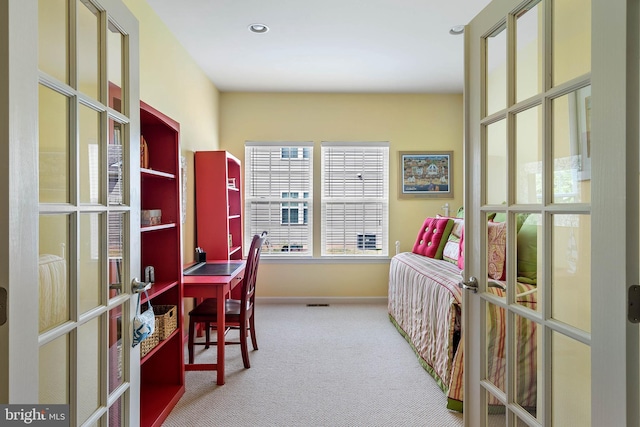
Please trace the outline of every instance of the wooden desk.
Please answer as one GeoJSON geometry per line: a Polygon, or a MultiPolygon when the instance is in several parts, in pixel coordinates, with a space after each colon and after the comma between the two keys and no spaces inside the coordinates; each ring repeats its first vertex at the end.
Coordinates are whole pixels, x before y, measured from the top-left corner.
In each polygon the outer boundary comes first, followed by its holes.
{"type": "Polygon", "coordinates": [[[245,260],[234,260],[226,261],[207,261],[206,265],[219,266],[225,271],[224,274],[206,275],[193,275],[189,272],[196,267],[196,263],[187,266],[184,271],[183,281],[184,297],[207,298],[215,297],[217,300],[217,363],[213,364],[201,364],[195,363],[193,364],[185,363],[185,371],[202,370],[217,370],[217,384],[222,386],[225,382],[224,378],[225,362],[225,300],[230,291],[242,281],[246,264],[245,260]]]}

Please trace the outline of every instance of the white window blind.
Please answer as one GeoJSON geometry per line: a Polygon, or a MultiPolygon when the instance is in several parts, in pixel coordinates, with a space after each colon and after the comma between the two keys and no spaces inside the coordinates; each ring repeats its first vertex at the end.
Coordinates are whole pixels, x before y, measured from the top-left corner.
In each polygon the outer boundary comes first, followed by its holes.
{"type": "Polygon", "coordinates": [[[389,143],[344,143],[322,142],[322,227],[321,244],[323,256],[388,256],[389,162],[389,143]]]}
{"type": "Polygon", "coordinates": [[[252,236],[266,230],[269,234],[262,250],[262,255],[297,256],[312,256],[313,242],[313,223],[312,219],[313,205],[313,144],[309,142],[286,143],[248,142],[245,145],[245,248],[249,248],[252,236]]]}

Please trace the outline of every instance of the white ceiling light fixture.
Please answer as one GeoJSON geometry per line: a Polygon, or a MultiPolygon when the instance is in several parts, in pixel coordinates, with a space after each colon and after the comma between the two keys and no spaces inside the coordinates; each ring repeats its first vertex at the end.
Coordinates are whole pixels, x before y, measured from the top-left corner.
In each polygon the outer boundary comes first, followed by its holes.
{"type": "Polygon", "coordinates": [[[254,33],[260,34],[265,33],[269,31],[269,27],[267,25],[258,23],[254,23],[254,24],[249,25],[248,30],[254,33]]]}
{"type": "Polygon", "coordinates": [[[454,25],[449,31],[449,33],[452,35],[460,35],[464,33],[464,25],[454,25]]]}

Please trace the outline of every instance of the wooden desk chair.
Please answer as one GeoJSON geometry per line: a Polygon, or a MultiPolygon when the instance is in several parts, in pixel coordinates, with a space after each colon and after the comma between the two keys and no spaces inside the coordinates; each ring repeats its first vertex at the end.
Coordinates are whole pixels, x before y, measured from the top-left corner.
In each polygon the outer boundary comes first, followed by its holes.
{"type": "MultiPolygon", "coordinates": [[[[227,328],[226,332],[230,329],[239,329],[239,341],[225,341],[225,345],[230,344],[240,344],[244,368],[250,368],[247,339],[250,332],[253,349],[258,350],[255,330],[254,309],[255,289],[258,265],[262,246],[266,239],[267,231],[259,235],[254,235],[247,258],[242,287],[241,300],[229,299],[225,300],[225,321],[227,328]]],[[[210,341],[210,330],[216,326],[217,310],[216,298],[207,298],[195,307],[189,314],[188,356],[190,365],[194,363],[194,345],[204,345],[206,349],[212,344],[218,343],[210,341]],[[196,323],[204,323],[205,337],[205,342],[195,342],[196,323]]]]}

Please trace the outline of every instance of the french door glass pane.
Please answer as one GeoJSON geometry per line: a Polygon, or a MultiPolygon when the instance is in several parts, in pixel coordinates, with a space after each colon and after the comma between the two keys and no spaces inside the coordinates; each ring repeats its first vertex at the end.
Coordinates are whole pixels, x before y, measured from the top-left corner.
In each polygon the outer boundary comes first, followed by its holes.
{"type": "Polygon", "coordinates": [[[540,131],[541,127],[541,107],[538,106],[521,112],[516,115],[516,145],[515,149],[516,161],[516,203],[525,204],[540,204],[542,200],[542,136],[540,131]]]}
{"type": "Polygon", "coordinates": [[[591,355],[589,347],[557,332],[552,332],[552,358],[551,362],[552,370],[552,390],[551,394],[552,404],[552,426],[581,426],[589,427],[591,423],[591,355]]]}
{"type": "MultiPolygon", "coordinates": [[[[487,421],[486,425],[492,427],[506,427],[507,423],[506,414],[504,406],[488,406],[486,413],[487,421]]],[[[486,392],[488,401],[496,400],[488,391],[486,392]]]]}
{"type": "MultiPolygon", "coordinates": [[[[487,362],[485,376],[486,380],[491,383],[504,393],[506,392],[505,385],[506,353],[505,342],[505,333],[506,321],[505,310],[501,307],[490,302],[486,302],[486,360],[487,362]]],[[[490,397],[489,404],[491,406],[502,405],[495,397],[490,397]]]]}
{"type": "Polygon", "coordinates": [[[552,137],[552,149],[554,161],[553,186],[553,203],[589,203],[591,200],[590,169],[591,171],[590,138],[591,94],[590,86],[578,90],[552,100],[552,137]]]}
{"type": "Polygon", "coordinates": [[[108,367],[109,376],[108,380],[109,384],[109,393],[113,392],[114,390],[124,382],[123,347],[123,324],[122,307],[118,306],[109,311],[109,330],[108,328],[109,339],[108,343],[109,347],[109,369],[108,367]]]}
{"type": "Polygon", "coordinates": [[[591,332],[591,250],[591,219],[589,215],[566,214],[566,215],[553,215],[552,243],[553,247],[551,294],[552,292],[552,318],[587,332],[591,332]]]}
{"type": "Polygon", "coordinates": [[[517,15],[516,38],[516,101],[518,102],[528,98],[541,92],[542,84],[541,55],[542,51],[540,35],[542,31],[542,7],[538,1],[536,4],[528,6],[522,13],[517,15]]]}
{"type": "Polygon", "coordinates": [[[70,216],[61,214],[55,215],[40,215],[39,222],[39,261],[38,265],[39,281],[39,331],[43,332],[70,320],[70,309],[69,300],[70,290],[69,269],[67,251],[69,244],[70,216]]]}
{"type": "MultiPolygon", "coordinates": [[[[123,52],[124,36],[113,23],[109,22],[107,36],[107,81],[111,84],[123,89],[114,100],[112,108],[121,113],[124,113],[122,106],[126,103],[127,96],[122,85],[123,79],[123,52]]],[[[112,93],[110,99],[114,98],[112,93]]]]}
{"type": "Polygon", "coordinates": [[[122,205],[124,200],[123,185],[123,144],[122,146],[124,125],[109,119],[109,128],[112,135],[108,145],[107,161],[108,173],[108,205],[122,205]]]}
{"type": "Polygon", "coordinates": [[[100,114],[96,111],[90,108],[80,104],[79,109],[79,157],[80,177],[79,181],[80,191],[80,202],[86,204],[97,204],[99,201],[99,192],[102,167],[99,144],[100,132],[100,114]]]}
{"type": "Polygon", "coordinates": [[[491,204],[501,204],[507,201],[507,181],[506,177],[507,163],[506,120],[501,120],[491,124],[486,127],[486,163],[485,178],[487,197],[486,203],[491,204]]]}
{"type": "Polygon", "coordinates": [[[82,213],[80,216],[80,248],[78,256],[79,276],[80,310],[80,314],[99,306],[101,302],[101,284],[102,278],[100,257],[102,245],[101,221],[100,219],[102,215],[97,213],[82,213]]]}
{"type": "Polygon", "coordinates": [[[518,296],[516,300],[517,303],[528,307],[537,310],[541,309],[540,304],[536,303],[538,294],[536,292],[538,280],[543,278],[542,271],[542,251],[543,245],[542,222],[542,218],[540,214],[532,213],[518,213],[516,216],[516,228],[517,232],[516,245],[516,257],[517,261],[516,266],[518,286],[518,296]]]}
{"type": "Polygon", "coordinates": [[[507,223],[504,221],[493,221],[488,219],[494,215],[489,213],[485,219],[487,239],[487,266],[488,282],[489,286],[488,291],[497,296],[505,299],[507,293],[505,285],[506,275],[506,245],[507,223]]]}
{"type": "Polygon", "coordinates": [[[101,338],[101,331],[100,324],[101,317],[97,317],[79,326],[77,331],[78,341],[78,357],[77,364],[78,386],[78,400],[77,415],[79,423],[84,423],[95,411],[100,405],[100,382],[101,338]]]}
{"type": "Polygon", "coordinates": [[[538,378],[538,355],[537,348],[538,344],[537,329],[537,323],[518,315],[514,315],[515,326],[516,330],[515,351],[515,402],[522,406],[525,410],[535,417],[537,416],[538,398],[538,389],[540,385],[538,378]]]}
{"type": "Polygon", "coordinates": [[[39,89],[39,114],[38,118],[39,134],[39,203],[70,203],[69,150],[69,101],[67,97],[40,84],[39,89]]]}
{"type": "Polygon", "coordinates": [[[39,404],[68,404],[70,391],[68,383],[70,364],[69,358],[70,348],[70,338],[68,334],[65,334],[39,348],[39,404]]]}
{"type": "Polygon", "coordinates": [[[506,74],[507,70],[506,57],[506,28],[503,26],[485,39],[486,41],[486,83],[487,89],[486,94],[486,108],[487,116],[506,108],[507,93],[506,74]]]}
{"type": "Polygon", "coordinates": [[[552,29],[552,78],[554,87],[591,71],[591,0],[553,0],[552,5],[553,10],[552,29]]]}
{"type": "Polygon", "coordinates": [[[68,0],[38,0],[38,63],[39,69],[64,83],[69,83],[68,61],[69,55],[68,48],[69,44],[68,21],[68,0]]]}
{"type": "Polygon", "coordinates": [[[99,83],[99,75],[100,71],[99,62],[100,43],[99,36],[99,12],[91,3],[85,0],[78,0],[78,35],[77,39],[78,47],[78,87],[79,91],[97,100],[100,88],[99,83]]]}
{"type": "Polygon", "coordinates": [[[124,418],[125,415],[123,410],[124,406],[123,401],[122,397],[116,401],[109,409],[108,418],[108,423],[109,427],[120,427],[126,425],[124,418]]]}
{"type": "Polygon", "coordinates": [[[126,243],[124,237],[125,227],[124,229],[125,218],[123,213],[113,212],[109,212],[107,228],[108,232],[108,243],[109,271],[109,297],[112,298],[121,294],[123,290],[122,286],[124,250],[126,243]]]}
{"type": "MultiPolygon", "coordinates": [[[[113,260],[119,260],[123,258],[124,254],[124,247],[125,243],[124,238],[124,226],[125,222],[124,213],[120,212],[109,212],[109,217],[107,226],[109,239],[109,258],[113,260]]],[[[116,271],[115,271],[113,276],[110,277],[110,283],[120,283],[120,279],[117,275],[122,274],[122,271],[116,271]]],[[[116,266],[118,270],[120,269],[120,266],[116,266]]]]}

